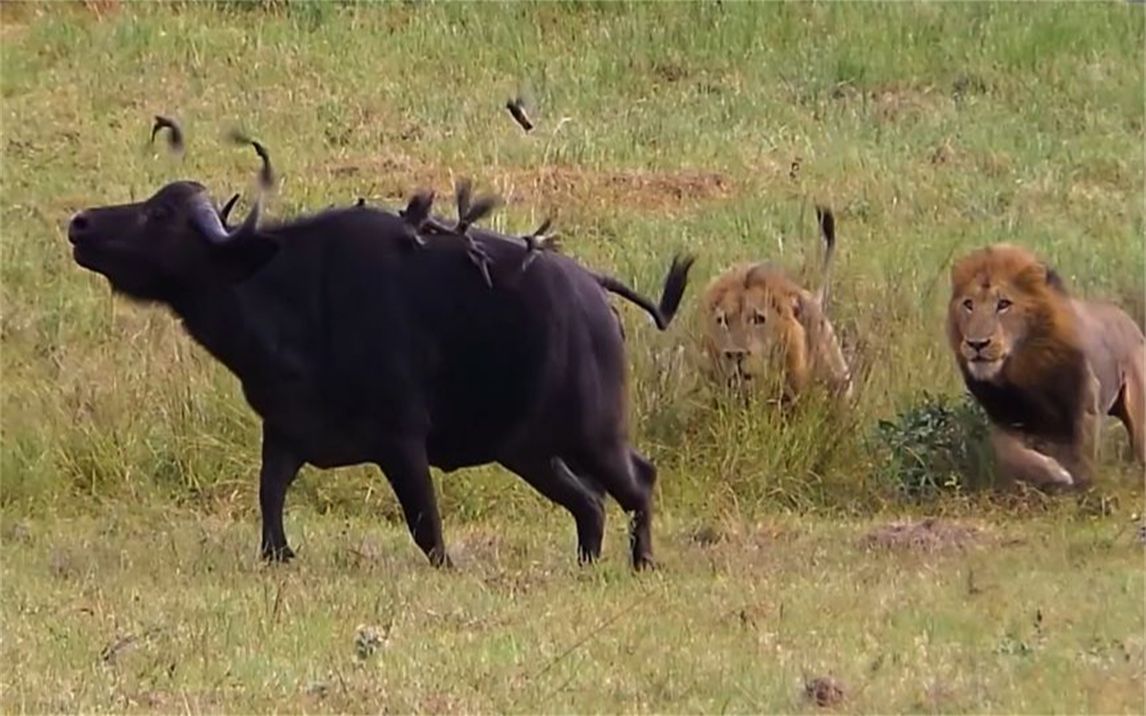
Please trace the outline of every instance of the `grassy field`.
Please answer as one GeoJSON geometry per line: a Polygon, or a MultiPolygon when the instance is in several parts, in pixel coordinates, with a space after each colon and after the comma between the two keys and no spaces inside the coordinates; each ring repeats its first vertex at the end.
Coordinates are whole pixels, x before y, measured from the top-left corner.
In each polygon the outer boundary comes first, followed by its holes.
{"type": "Polygon", "coordinates": [[[1143,711],[1144,553],[1133,532],[1143,504],[1142,470],[1120,463],[1124,434],[1112,426],[1093,493],[1057,499],[956,494],[910,502],[876,437],[876,425],[920,403],[924,391],[953,401],[962,391],[941,330],[951,257],[972,247],[1007,239],[1044,253],[1079,293],[1113,298],[1144,319],[1145,16],[1139,4],[747,4],[541,5],[262,3],[222,6],[102,3],[0,4],[0,92],[3,96],[0,225],[0,514],[3,560],[0,710],[790,711],[808,708],[802,680],[832,674],[843,681],[845,711],[1143,711]],[[655,541],[665,570],[637,578],[627,573],[615,528],[602,566],[574,568],[571,520],[499,469],[472,469],[438,480],[448,542],[461,567],[451,575],[431,572],[403,531],[395,499],[374,470],[307,471],[288,496],[287,529],[303,558],[287,570],[256,565],[258,427],[233,378],[188,340],[170,314],[111,297],[104,280],[74,266],[62,231],[75,209],[142,198],[172,178],[197,178],[220,197],[252,188],[253,157],[222,140],[236,126],[268,145],[284,180],[269,209],[282,217],[364,197],[393,205],[424,184],[444,192],[462,175],[508,199],[493,225],[522,231],[554,211],[568,252],[653,294],[675,250],[700,254],[680,322],[659,335],[637,311],[623,309],[631,351],[635,440],[661,468],[655,541]],[[812,402],[794,416],[720,399],[697,375],[695,301],[706,280],[734,261],[773,258],[806,275],[817,250],[811,205],[818,200],[837,210],[839,241],[831,311],[859,374],[857,405],[843,413],[812,402]],[[936,549],[869,547],[862,537],[893,519],[929,513],[979,531],[940,538],[936,549]],[[153,113],[179,116],[189,137],[182,160],[146,143],[153,113]],[[538,129],[526,136],[501,106],[523,81],[531,86],[538,129]],[[359,659],[354,644],[358,624],[391,629],[386,647],[359,659]]]}
{"type": "Polygon", "coordinates": [[[789,712],[817,709],[805,695],[805,683],[831,677],[843,691],[842,710],[860,712],[1141,713],[1144,663],[1142,549],[1125,525],[1048,519],[1017,524],[950,525],[914,549],[882,534],[869,544],[869,523],[810,523],[790,518],[693,529],[660,528],[664,570],[634,578],[620,557],[624,534],[610,529],[610,559],[587,571],[573,566],[570,526],[557,514],[528,526],[454,526],[451,543],[459,568],[451,574],[432,571],[398,528],[380,529],[374,520],[336,520],[302,511],[293,522],[301,559],[289,568],[263,568],[251,552],[256,526],[168,511],[127,507],[69,523],[66,532],[38,522],[8,525],[5,542],[3,711],[259,712],[789,712]]]}

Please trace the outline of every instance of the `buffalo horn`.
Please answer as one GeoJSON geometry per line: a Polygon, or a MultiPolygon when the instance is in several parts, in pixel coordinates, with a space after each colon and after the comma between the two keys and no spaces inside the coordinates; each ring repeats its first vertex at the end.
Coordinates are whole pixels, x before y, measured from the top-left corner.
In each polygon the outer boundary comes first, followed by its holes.
{"type": "Polygon", "coordinates": [[[219,212],[219,216],[222,222],[226,227],[230,213],[240,196],[238,193],[234,193],[223,206],[219,212]]]}
{"type": "Polygon", "coordinates": [[[241,234],[253,232],[257,226],[258,219],[261,212],[261,197],[257,200],[240,227],[230,231],[225,227],[219,213],[205,195],[201,195],[195,201],[190,210],[191,220],[193,224],[207,240],[214,244],[225,244],[233,240],[241,234]]]}

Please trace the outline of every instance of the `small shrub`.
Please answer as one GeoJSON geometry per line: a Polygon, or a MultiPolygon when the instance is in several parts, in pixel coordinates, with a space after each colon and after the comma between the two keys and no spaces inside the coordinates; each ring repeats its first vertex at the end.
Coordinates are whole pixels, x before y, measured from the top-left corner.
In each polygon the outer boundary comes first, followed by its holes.
{"type": "Polygon", "coordinates": [[[877,435],[884,471],[904,495],[915,499],[933,497],[943,492],[961,491],[989,486],[993,478],[993,467],[988,441],[988,422],[985,414],[969,395],[956,399],[923,393],[922,399],[891,421],[879,421],[877,435]]]}

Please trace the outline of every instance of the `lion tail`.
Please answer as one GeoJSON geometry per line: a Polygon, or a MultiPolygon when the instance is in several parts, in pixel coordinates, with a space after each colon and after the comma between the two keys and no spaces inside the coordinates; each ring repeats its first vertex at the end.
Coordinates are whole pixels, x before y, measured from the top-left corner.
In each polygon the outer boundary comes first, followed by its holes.
{"type": "Polygon", "coordinates": [[[825,245],[821,284],[813,295],[822,308],[826,309],[830,282],[830,272],[834,256],[836,243],[835,226],[835,220],[833,212],[826,207],[817,204],[815,208],[822,239],[825,245]]]}

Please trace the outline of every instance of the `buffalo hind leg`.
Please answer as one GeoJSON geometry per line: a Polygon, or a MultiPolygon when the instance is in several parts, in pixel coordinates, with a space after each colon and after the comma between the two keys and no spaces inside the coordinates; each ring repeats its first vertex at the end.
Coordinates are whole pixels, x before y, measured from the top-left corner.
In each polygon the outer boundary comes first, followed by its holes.
{"type": "Polygon", "coordinates": [[[530,457],[506,459],[500,461],[503,466],[518,475],[545,497],[566,509],[575,519],[578,543],[578,562],[582,564],[592,562],[600,557],[603,539],[605,516],[601,491],[594,484],[592,488],[571,471],[566,464],[557,457],[543,458],[530,457]]]}
{"type": "Polygon", "coordinates": [[[651,541],[652,496],[657,476],[656,469],[649,460],[634,449],[629,449],[631,464],[640,487],[647,495],[647,504],[645,508],[637,512],[634,516],[630,534],[631,547],[633,554],[634,565],[638,566],[638,554],[642,555],[643,564],[639,566],[653,566],[651,541]]]}
{"type": "Polygon", "coordinates": [[[656,475],[655,470],[649,462],[622,442],[618,442],[602,449],[581,451],[577,460],[577,472],[587,474],[596,480],[631,516],[629,535],[633,568],[637,570],[654,567],[651,534],[652,506],[652,488],[656,475]]]}
{"type": "Polygon", "coordinates": [[[263,434],[259,496],[262,523],[261,558],[271,561],[287,562],[295,556],[287,543],[283,523],[283,512],[287,490],[303,464],[283,438],[264,423],[263,434]]]}
{"type": "Polygon", "coordinates": [[[451,563],[445,549],[441,524],[424,444],[421,440],[406,440],[389,445],[377,463],[394,490],[400,504],[409,530],[415,542],[435,567],[450,567],[451,563]]]}

